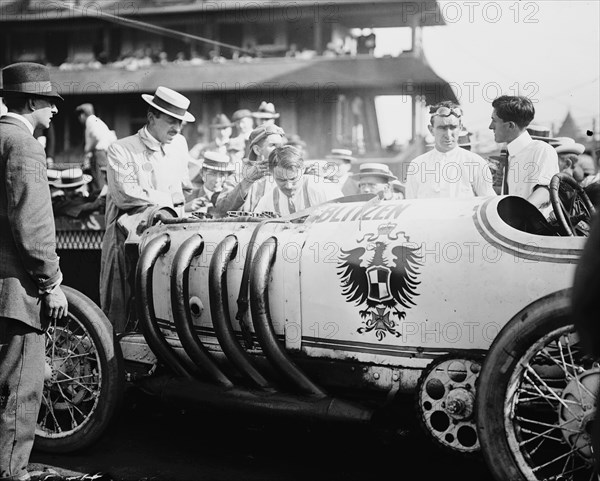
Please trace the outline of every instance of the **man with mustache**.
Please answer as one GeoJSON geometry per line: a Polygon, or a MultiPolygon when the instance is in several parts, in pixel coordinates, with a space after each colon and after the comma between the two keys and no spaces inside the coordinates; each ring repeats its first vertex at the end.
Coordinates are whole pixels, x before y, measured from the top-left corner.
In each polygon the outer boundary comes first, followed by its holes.
{"type": "Polygon", "coordinates": [[[185,193],[191,190],[188,169],[189,156],[187,143],[181,132],[182,122],[192,122],[196,120],[187,110],[190,103],[189,99],[171,89],[159,86],[154,95],[142,94],[142,98],[149,106],[147,113],[147,123],[135,134],[112,143],[108,150],[108,163],[107,176],[108,192],[106,202],[106,229],[103,241],[100,280],[100,297],[101,307],[113,324],[117,333],[124,331],[129,315],[129,302],[131,291],[129,281],[133,268],[125,255],[124,244],[127,236],[119,220],[128,215],[142,213],[152,206],[165,206],[175,209],[180,216],[184,213],[185,193]]]}

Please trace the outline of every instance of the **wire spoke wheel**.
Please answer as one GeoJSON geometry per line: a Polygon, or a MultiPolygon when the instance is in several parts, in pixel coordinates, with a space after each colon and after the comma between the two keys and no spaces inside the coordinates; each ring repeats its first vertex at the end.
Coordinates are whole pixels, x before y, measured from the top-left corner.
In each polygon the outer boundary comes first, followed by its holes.
{"type": "Polygon", "coordinates": [[[570,291],[564,290],[550,295],[531,304],[516,315],[503,328],[490,347],[478,379],[476,407],[478,433],[482,451],[488,467],[497,480],[533,481],[537,480],[586,481],[597,479],[592,446],[592,427],[596,412],[598,388],[600,384],[600,366],[584,350],[570,316],[570,291]]]}
{"type": "Polygon", "coordinates": [[[38,428],[47,437],[56,437],[67,436],[80,429],[91,417],[97,408],[101,389],[103,372],[98,352],[87,330],[74,316],[70,315],[60,320],[54,321],[46,332],[46,361],[51,375],[46,376],[45,387],[38,422],[38,428]]]}
{"type": "Polygon", "coordinates": [[[507,440],[518,464],[526,471],[530,471],[539,479],[553,478],[558,479],[589,480],[594,476],[591,442],[592,423],[596,410],[596,395],[600,377],[600,371],[583,352],[573,326],[565,326],[544,336],[523,355],[509,382],[505,407],[507,440]]]}
{"type": "Polygon", "coordinates": [[[106,429],[121,400],[122,390],[122,359],[119,347],[114,341],[111,324],[99,308],[87,297],[71,288],[63,287],[69,306],[69,316],[51,322],[45,334],[45,350],[46,356],[45,379],[36,431],[35,448],[51,452],[70,452],[85,448],[97,440],[106,429]]]}

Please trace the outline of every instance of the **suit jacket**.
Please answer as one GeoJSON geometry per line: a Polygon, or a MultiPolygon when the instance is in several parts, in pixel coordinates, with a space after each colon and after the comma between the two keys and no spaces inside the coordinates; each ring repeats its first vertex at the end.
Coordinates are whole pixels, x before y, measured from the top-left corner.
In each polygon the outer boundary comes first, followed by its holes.
{"type": "Polygon", "coordinates": [[[0,122],[0,317],[21,321],[35,328],[41,329],[45,328],[40,292],[60,283],[62,276],[59,266],[59,259],[56,253],[55,228],[46,169],[46,156],[43,148],[21,121],[10,117],[1,117],[0,122]]]}

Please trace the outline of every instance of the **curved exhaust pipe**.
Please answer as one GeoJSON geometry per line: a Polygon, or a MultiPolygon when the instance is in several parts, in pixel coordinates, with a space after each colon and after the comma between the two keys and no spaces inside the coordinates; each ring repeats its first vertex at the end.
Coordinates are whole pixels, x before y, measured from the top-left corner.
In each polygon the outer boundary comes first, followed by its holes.
{"type": "Polygon", "coordinates": [[[141,254],[137,265],[135,281],[135,297],[136,309],[144,337],[150,348],[160,360],[178,375],[188,378],[192,378],[191,371],[183,363],[165,339],[157,325],[153,303],[152,276],[155,263],[160,256],[167,252],[170,246],[170,238],[167,233],[163,233],[148,242],[141,254]]]}
{"type": "Polygon", "coordinates": [[[193,362],[215,382],[224,387],[232,387],[233,383],[221,370],[195,332],[189,302],[189,268],[193,258],[201,254],[204,248],[204,241],[199,234],[195,234],[181,244],[174,257],[171,272],[171,306],[176,329],[183,347],[193,362]]]}
{"type": "Polygon", "coordinates": [[[236,255],[238,244],[236,237],[229,235],[220,242],[212,256],[209,269],[209,292],[211,315],[217,338],[225,355],[239,371],[256,385],[264,389],[272,389],[270,384],[255,367],[246,352],[237,341],[230,317],[228,306],[227,271],[228,264],[236,255]]]}
{"type": "Polygon", "coordinates": [[[298,368],[278,341],[273,326],[269,310],[268,293],[268,283],[271,270],[275,257],[277,242],[276,237],[270,237],[261,244],[255,256],[250,277],[250,299],[252,319],[256,335],[265,355],[272,365],[304,393],[319,398],[328,396],[321,388],[315,384],[298,368]]]}

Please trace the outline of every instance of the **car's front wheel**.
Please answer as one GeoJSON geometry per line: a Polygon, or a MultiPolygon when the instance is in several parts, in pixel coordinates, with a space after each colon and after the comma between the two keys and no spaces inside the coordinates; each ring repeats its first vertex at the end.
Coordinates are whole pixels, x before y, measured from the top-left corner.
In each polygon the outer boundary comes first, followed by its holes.
{"type": "Polygon", "coordinates": [[[501,331],[491,346],[478,379],[476,410],[478,433],[482,451],[490,470],[498,480],[537,480],[548,479],[583,480],[596,479],[591,442],[592,422],[596,413],[596,396],[600,381],[600,367],[584,352],[574,326],[569,318],[570,298],[569,291],[563,291],[537,301],[514,317],[501,331]]]}
{"type": "Polygon", "coordinates": [[[122,394],[122,361],[119,346],[114,342],[112,326],[104,314],[88,297],[69,287],[62,287],[68,301],[69,315],[60,320],[52,321],[45,335],[46,349],[45,381],[36,432],[35,449],[59,453],[69,452],[85,448],[97,440],[106,429],[120,402],[122,394]]]}

